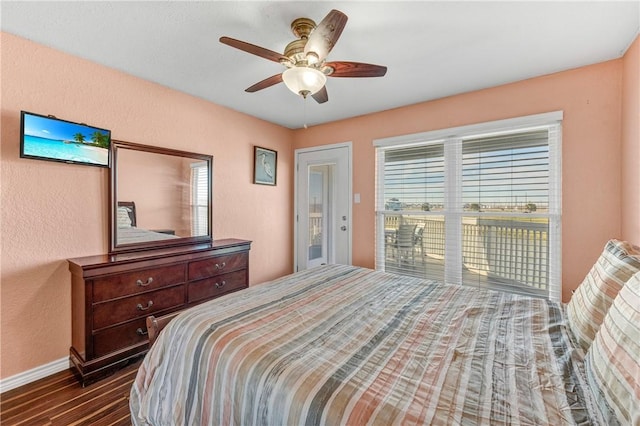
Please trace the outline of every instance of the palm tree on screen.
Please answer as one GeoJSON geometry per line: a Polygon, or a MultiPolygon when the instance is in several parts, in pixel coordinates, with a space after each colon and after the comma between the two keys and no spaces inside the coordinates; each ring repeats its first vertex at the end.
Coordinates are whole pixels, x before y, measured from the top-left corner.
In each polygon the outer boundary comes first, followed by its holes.
{"type": "Polygon", "coordinates": [[[74,140],[80,143],[83,143],[85,140],[85,138],[83,134],[81,133],[76,133],[74,136],[74,140]]]}

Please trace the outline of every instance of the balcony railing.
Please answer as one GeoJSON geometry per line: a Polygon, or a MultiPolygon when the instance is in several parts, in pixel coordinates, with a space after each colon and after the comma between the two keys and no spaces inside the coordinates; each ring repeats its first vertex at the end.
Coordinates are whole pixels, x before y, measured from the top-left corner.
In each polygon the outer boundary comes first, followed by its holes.
{"type": "MultiPolygon", "coordinates": [[[[548,288],[549,269],[548,224],[547,219],[497,218],[484,218],[464,216],[462,220],[462,245],[463,281],[469,281],[494,288],[504,288],[514,291],[537,295],[546,295],[548,288]]],[[[444,280],[445,230],[445,221],[443,216],[385,215],[385,270],[415,276],[444,280]],[[416,233],[411,256],[403,256],[398,250],[398,244],[394,237],[400,224],[416,224],[416,233]]]]}
{"type": "Polygon", "coordinates": [[[323,220],[322,213],[309,213],[309,221],[308,240],[310,245],[318,245],[322,243],[322,230],[323,220]]]}
{"type": "MultiPolygon", "coordinates": [[[[522,220],[522,218],[483,218],[464,216],[462,220],[462,245],[463,281],[477,283],[482,286],[507,289],[534,295],[546,295],[548,290],[549,268],[548,222],[542,219],[522,220]]],[[[445,219],[441,216],[395,215],[385,215],[385,270],[398,273],[444,281],[445,231],[445,219]],[[410,248],[412,256],[402,256],[398,249],[397,242],[395,237],[400,224],[416,224],[415,242],[410,248]]],[[[309,239],[311,249],[320,245],[322,236],[322,216],[320,212],[310,216],[309,239]]]]}

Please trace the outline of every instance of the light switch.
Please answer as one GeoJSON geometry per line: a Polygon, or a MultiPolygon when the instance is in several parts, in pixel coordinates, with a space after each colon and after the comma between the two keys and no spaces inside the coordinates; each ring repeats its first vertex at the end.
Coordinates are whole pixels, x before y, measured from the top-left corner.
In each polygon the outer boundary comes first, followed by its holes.
{"type": "Polygon", "coordinates": [[[360,203],[361,201],[360,193],[355,193],[354,196],[354,203],[360,203]]]}

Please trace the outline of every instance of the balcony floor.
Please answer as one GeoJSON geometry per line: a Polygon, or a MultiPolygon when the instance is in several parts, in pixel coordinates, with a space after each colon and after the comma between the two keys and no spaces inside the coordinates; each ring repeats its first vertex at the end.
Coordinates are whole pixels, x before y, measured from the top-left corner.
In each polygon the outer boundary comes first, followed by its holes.
{"type": "MultiPolygon", "coordinates": [[[[418,248],[413,257],[409,256],[399,259],[394,248],[388,247],[386,251],[385,268],[386,272],[428,279],[443,282],[445,270],[444,259],[428,255],[422,255],[418,248]]],[[[512,292],[530,296],[547,298],[545,289],[541,289],[528,287],[516,281],[495,276],[483,271],[471,270],[463,265],[462,276],[462,280],[465,285],[481,288],[486,288],[494,290],[512,292]]]]}

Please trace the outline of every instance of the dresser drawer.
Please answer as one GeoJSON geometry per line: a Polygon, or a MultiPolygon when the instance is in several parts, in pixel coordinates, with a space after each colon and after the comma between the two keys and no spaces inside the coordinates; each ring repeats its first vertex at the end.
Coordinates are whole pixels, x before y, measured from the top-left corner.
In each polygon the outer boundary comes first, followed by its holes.
{"type": "Polygon", "coordinates": [[[184,284],[173,287],[115,300],[94,305],[93,314],[93,329],[96,330],[118,323],[141,317],[145,318],[152,313],[174,307],[178,307],[184,304],[185,295],[184,284]]]}
{"type": "Polygon", "coordinates": [[[111,352],[148,341],[146,325],[146,318],[142,318],[122,325],[104,330],[95,334],[93,338],[94,352],[94,357],[99,357],[110,353],[111,352]]]}
{"type": "Polygon", "coordinates": [[[222,274],[239,269],[244,269],[248,267],[248,253],[238,253],[240,254],[235,254],[210,258],[189,263],[188,276],[189,280],[192,280],[206,278],[222,274]]]}
{"type": "Polygon", "coordinates": [[[216,297],[231,291],[247,287],[247,271],[246,269],[197,281],[188,283],[188,303],[191,303],[216,297]]]}
{"type": "Polygon", "coordinates": [[[186,264],[178,264],[178,265],[146,269],[132,272],[117,274],[102,278],[95,279],[93,283],[93,302],[99,302],[155,289],[171,285],[185,282],[186,274],[186,264]]]}
{"type": "Polygon", "coordinates": [[[148,347],[146,320],[149,314],[160,316],[186,309],[189,305],[186,300],[194,300],[193,305],[248,286],[250,241],[236,239],[212,240],[209,245],[201,244],[159,247],[153,250],[127,251],[68,259],[71,276],[71,341],[70,356],[71,366],[81,383],[88,384],[111,373],[116,369],[145,353],[148,347]],[[221,277],[217,282],[214,277],[221,277]]]}

